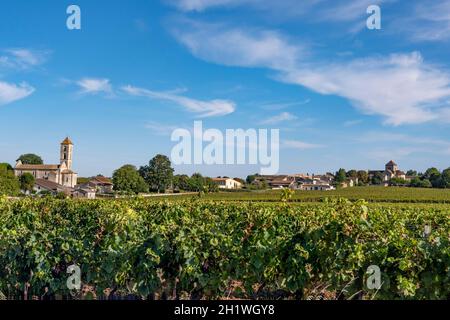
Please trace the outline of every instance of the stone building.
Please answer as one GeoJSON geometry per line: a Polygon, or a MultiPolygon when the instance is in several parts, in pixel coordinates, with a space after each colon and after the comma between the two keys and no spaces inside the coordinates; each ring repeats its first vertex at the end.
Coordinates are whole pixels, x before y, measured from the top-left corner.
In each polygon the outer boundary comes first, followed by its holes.
{"type": "Polygon", "coordinates": [[[60,164],[50,164],[34,165],[24,164],[19,160],[18,160],[14,169],[15,175],[19,177],[25,173],[29,173],[33,175],[36,180],[46,180],[68,188],[74,188],[77,183],[77,174],[72,170],[73,152],[73,144],[68,137],[60,143],[60,164]]]}

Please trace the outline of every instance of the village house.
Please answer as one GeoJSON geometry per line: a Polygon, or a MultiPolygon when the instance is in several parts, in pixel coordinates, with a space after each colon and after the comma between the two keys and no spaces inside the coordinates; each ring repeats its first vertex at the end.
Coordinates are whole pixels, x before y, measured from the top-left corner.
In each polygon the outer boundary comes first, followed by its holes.
{"type": "Polygon", "coordinates": [[[331,185],[328,183],[319,183],[313,184],[309,183],[305,183],[299,185],[298,189],[304,191],[326,191],[335,190],[335,187],[331,185]]]}
{"type": "Polygon", "coordinates": [[[81,184],[76,186],[76,188],[87,190],[92,190],[97,194],[112,194],[113,192],[113,184],[111,180],[103,176],[99,175],[90,179],[87,183],[81,184]]]}
{"type": "Polygon", "coordinates": [[[242,183],[233,179],[229,178],[213,178],[212,180],[218,185],[219,189],[227,189],[229,190],[234,189],[238,189],[242,188],[242,183]]]}
{"type": "Polygon", "coordinates": [[[70,187],[67,187],[49,180],[41,179],[35,179],[35,184],[33,189],[37,194],[47,192],[53,195],[56,195],[60,193],[64,193],[66,196],[70,196],[73,193],[74,189],[70,187]]]}

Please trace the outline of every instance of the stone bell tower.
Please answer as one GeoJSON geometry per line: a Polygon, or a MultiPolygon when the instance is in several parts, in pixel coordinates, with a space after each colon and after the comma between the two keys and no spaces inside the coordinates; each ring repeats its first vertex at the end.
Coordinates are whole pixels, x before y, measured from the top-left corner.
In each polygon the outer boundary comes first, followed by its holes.
{"type": "Polygon", "coordinates": [[[69,138],[68,137],[61,143],[60,154],[60,160],[61,166],[64,162],[68,170],[72,169],[73,149],[73,144],[69,138]]]}

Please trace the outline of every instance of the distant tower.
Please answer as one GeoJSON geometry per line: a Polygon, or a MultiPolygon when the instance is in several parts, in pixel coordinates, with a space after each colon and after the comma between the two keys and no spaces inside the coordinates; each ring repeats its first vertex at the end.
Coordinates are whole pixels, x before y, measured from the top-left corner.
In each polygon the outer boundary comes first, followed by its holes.
{"type": "Polygon", "coordinates": [[[385,167],[386,171],[392,171],[390,172],[396,173],[399,169],[398,170],[398,165],[393,161],[391,159],[391,161],[387,163],[385,167]]]}
{"type": "Polygon", "coordinates": [[[67,136],[66,139],[61,143],[60,156],[60,160],[61,166],[64,162],[66,165],[68,170],[71,170],[72,166],[73,152],[73,144],[70,139],[67,136]]]}

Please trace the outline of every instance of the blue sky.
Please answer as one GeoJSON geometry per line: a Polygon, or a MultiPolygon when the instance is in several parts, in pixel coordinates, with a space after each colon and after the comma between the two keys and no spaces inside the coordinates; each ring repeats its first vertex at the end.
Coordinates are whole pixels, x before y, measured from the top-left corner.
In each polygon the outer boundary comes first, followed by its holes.
{"type": "MultiPolygon", "coordinates": [[[[450,166],[450,2],[446,0],[420,1],[390,0],[331,1],[323,0],[300,1],[292,0],[263,1],[255,0],[200,0],[146,1],[142,0],[36,1],[2,1],[0,16],[0,161],[13,163],[20,154],[32,152],[41,155],[47,163],[58,162],[58,144],[68,134],[75,143],[74,168],[80,175],[111,174],[113,170],[127,163],[142,165],[157,153],[169,154],[175,143],[170,141],[171,131],[176,128],[192,128],[194,120],[203,120],[204,127],[221,129],[277,128],[281,130],[280,173],[312,173],[336,171],[339,167],[361,169],[381,169],[388,160],[395,159],[403,170],[412,168],[420,170],[433,166],[443,169],[450,166]],[[79,5],[82,12],[82,31],[66,29],[66,8],[71,4],[79,5]],[[366,29],[367,7],[373,4],[380,5],[382,12],[382,30],[366,29]]],[[[201,172],[208,175],[244,176],[259,170],[253,166],[176,166],[177,173],[201,172]]]]}

